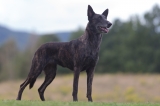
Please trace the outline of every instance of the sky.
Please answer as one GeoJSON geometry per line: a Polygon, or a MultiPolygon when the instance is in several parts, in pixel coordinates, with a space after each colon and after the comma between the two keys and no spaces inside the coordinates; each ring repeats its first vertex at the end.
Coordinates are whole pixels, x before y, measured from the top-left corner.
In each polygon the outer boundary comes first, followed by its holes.
{"type": "Polygon", "coordinates": [[[122,20],[128,20],[131,16],[136,14],[141,15],[142,15],[147,11],[151,10],[154,5],[157,4],[160,6],[160,0],[0,0],[0,24],[13,30],[18,30],[32,32],[41,33],[51,33],[63,31],[71,31],[75,30],[79,27],[83,27],[85,28],[88,21],[87,15],[87,11],[88,5],[91,5],[94,11],[99,14],[103,13],[104,10],[108,8],[109,10],[109,14],[107,19],[111,22],[115,20],[114,19],[118,18],[122,20]]]}

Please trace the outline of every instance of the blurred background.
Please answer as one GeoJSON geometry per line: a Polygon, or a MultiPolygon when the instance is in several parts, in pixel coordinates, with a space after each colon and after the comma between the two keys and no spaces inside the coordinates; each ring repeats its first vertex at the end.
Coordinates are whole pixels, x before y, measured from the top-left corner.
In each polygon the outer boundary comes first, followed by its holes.
{"type": "MultiPolygon", "coordinates": [[[[105,9],[109,8],[109,14],[107,20],[113,23],[108,34],[104,35],[101,45],[98,64],[96,68],[95,83],[93,84],[95,92],[93,90],[93,96],[96,101],[130,102],[146,101],[155,102],[160,102],[160,75],[159,77],[160,69],[160,0],[142,0],[138,1],[122,0],[119,1],[115,0],[97,0],[99,1],[91,0],[57,0],[13,0],[0,0],[0,87],[0,99],[12,99],[16,98],[19,86],[27,76],[31,65],[31,61],[35,51],[37,50],[39,46],[46,42],[69,41],[77,38],[82,35],[88,22],[87,11],[88,4],[90,4],[95,12],[101,14],[105,9]]],[[[58,75],[66,75],[64,76],[59,76],[48,90],[46,94],[48,100],[64,100],[68,101],[72,100],[71,96],[72,88],[72,79],[71,75],[72,71],[64,68],[58,67],[58,75]],[[68,81],[64,87],[64,80],[68,81]],[[57,96],[53,95],[57,92],[57,96]]],[[[40,78],[33,89],[33,91],[27,91],[24,95],[24,99],[35,100],[39,99],[37,91],[38,88],[43,81],[43,78],[40,78]],[[35,92],[35,95],[30,96],[35,92]]],[[[85,87],[83,90],[84,82],[86,86],[85,75],[82,74],[81,86],[80,95],[82,101],[85,96],[85,87]]]]}

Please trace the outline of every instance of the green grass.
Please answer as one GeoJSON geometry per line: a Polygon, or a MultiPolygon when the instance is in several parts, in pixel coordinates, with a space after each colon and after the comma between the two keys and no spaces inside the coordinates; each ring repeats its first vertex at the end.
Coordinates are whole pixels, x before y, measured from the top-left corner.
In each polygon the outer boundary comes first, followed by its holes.
{"type": "Polygon", "coordinates": [[[97,102],[63,102],[47,101],[44,102],[40,101],[24,101],[8,100],[1,100],[0,102],[0,106],[160,106],[160,104],[156,103],[113,103],[97,102]]]}

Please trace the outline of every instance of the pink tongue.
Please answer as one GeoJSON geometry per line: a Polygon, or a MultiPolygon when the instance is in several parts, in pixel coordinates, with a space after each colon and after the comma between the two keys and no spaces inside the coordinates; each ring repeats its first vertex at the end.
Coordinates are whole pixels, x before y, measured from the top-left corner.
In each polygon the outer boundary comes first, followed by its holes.
{"type": "Polygon", "coordinates": [[[101,27],[102,30],[106,32],[108,32],[108,29],[104,28],[101,27]]]}

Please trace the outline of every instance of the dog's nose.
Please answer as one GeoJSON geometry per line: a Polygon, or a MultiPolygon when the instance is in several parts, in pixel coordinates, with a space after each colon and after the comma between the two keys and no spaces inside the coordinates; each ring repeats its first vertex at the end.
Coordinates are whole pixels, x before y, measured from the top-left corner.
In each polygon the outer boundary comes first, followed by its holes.
{"type": "Polygon", "coordinates": [[[107,28],[111,28],[109,27],[113,24],[109,22],[107,28]]]}

